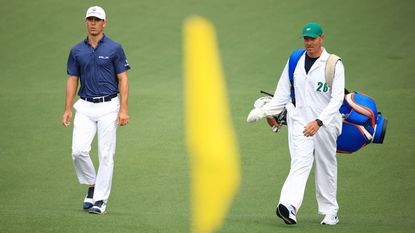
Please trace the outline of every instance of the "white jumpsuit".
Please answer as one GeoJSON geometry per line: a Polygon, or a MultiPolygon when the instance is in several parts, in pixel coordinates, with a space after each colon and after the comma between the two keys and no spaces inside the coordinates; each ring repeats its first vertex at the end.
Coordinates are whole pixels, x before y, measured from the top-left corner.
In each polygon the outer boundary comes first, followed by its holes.
{"type": "Polygon", "coordinates": [[[294,82],[296,106],[291,103],[290,92],[291,85],[289,80],[288,69],[288,61],[281,76],[276,89],[275,94],[271,101],[263,107],[269,110],[286,106],[288,112],[287,119],[289,148],[291,157],[291,166],[289,174],[282,188],[279,203],[286,205],[293,205],[298,212],[301,206],[307,181],[314,161],[315,171],[315,179],[316,195],[319,213],[324,215],[331,214],[336,215],[339,209],[336,197],[337,187],[336,139],[341,132],[342,119],[339,110],[343,100],[345,83],[344,67],[341,61],[337,62],[335,69],[335,73],[331,89],[325,83],[325,65],[329,55],[325,49],[321,55],[312,66],[307,75],[304,67],[305,59],[304,53],[298,63],[294,72],[294,82]],[[316,119],[320,119],[324,124],[313,137],[305,137],[303,133],[305,125],[316,119]]]}

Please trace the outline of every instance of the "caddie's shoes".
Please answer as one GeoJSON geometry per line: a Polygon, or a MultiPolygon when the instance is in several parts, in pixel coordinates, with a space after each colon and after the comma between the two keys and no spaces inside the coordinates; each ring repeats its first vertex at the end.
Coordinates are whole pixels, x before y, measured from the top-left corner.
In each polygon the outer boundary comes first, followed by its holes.
{"type": "Polygon", "coordinates": [[[339,223],[339,217],[338,219],[337,215],[325,215],[325,216],[321,223],[323,225],[337,225],[335,224],[339,223]]]}
{"type": "Polygon", "coordinates": [[[96,202],[95,203],[91,209],[90,208],[89,213],[94,214],[104,214],[106,210],[106,204],[104,203],[105,202],[101,200],[96,202]]]}
{"type": "Polygon", "coordinates": [[[276,213],[278,217],[282,219],[285,223],[290,225],[293,224],[297,224],[296,213],[295,208],[290,205],[286,206],[282,204],[279,204],[276,209],[276,213]]]}
{"type": "Polygon", "coordinates": [[[88,190],[87,196],[85,198],[83,202],[83,209],[87,211],[91,208],[92,208],[94,203],[93,201],[94,187],[89,187],[88,190]]]}

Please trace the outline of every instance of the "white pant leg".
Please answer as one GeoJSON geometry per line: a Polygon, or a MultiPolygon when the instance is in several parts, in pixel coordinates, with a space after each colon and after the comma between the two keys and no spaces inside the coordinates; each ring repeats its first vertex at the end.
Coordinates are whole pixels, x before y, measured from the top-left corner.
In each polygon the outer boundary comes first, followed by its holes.
{"type": "Polygon", "coordinates": [[[291,205],[295,207],[297,212],[301,206],[303,200],[306,183],[308,179],[313,163],[313,159],[314,143],[312,139],[304,136],[302,132],[303,130],[303,126],[297,122],[288,120],[287,125],[288,123],[288,136],[291,159],[291,166],[289,174],[282,188],[279,203],[286,205],[291,205]]]}
{"type": "Polygon", "coordinates": [[[114,111],[103,116],[98,119],[98,147],[99,167],[96,180],[94,195],[93,199],[96,201],[101,200],[107,202],[110,194],[112,182],[114,164],[114,160],[116,145],[116,134],[118,113],[119,105],[116,103],[106,103],[109,107],[114,108],[114,111]]]}
{"type": "Polygon", "coordinates": [[[317,134],[315,136],[315,177],[316,195],[318,206],[319,213],[324,215],[331,214],[337,214],[339,208],[336,197],[337,191],[337,171],[336,148],[336,142],[338,134],[336,129],[333,127],[321,127],[317,134]]]}
{"type": "Polygon", "coordinates": [[[72,143],[72,156],[73,162],[78,179],[81,184],[91,185],[95,184],[96,174],[95,169],[90,157],[91,144],[96,132],[96,123],[87,116],[79,112],[76,112],[74,120],[74,125],[72,143]]]}

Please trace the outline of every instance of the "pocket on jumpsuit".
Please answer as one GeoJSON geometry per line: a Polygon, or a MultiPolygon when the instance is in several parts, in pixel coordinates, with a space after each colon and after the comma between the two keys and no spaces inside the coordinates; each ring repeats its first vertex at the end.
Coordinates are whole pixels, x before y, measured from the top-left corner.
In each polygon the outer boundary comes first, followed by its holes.
{"type": "Polygon", "coordinates": [[[297,110],[296,110],[295,106],[291,103],[290,103],[286,105],[287,113],[288,111],[287,118],[287,126],[291,136],[297,138],[301,137],[300,138],[304,136],[301,129],[302,129],[303,125],[302,126],[301,120],[298,116],[297,110]]]}

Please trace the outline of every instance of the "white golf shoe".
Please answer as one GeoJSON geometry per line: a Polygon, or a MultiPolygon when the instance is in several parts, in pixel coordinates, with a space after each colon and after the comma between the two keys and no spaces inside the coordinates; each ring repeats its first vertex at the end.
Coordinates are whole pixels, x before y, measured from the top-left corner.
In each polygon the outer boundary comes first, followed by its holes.
{"type": "Polygon", "coordinates": [[[290,205],[287,205],[279,204],[276,209],[276,213],[278,217],[282,219],[285,223],[289,225],[297,223],[296,214],[295,208],[290,205]]]}
{"type": "Polygon", "coordinates": [[[323,225],[335,225],[339,223],[339,217],[338,219],[337,215],[325,215],[325,216],[321,223],[323,225]]]}
{"type": "Polygon", "coordinates": [[[91,208],[92,208],[94,203],[92,198],[85,197],[84,201],[83,202],[83,208],[86,212],[87,211],[91,208]]]}
{"type": "Polygon", "coordinates": [[[104,214],[106,210],[106,203],[103,201],[102,200],[95,202],[95,203],[91,209],[89,209],[89,213],[94,214],[104,214]]]}

